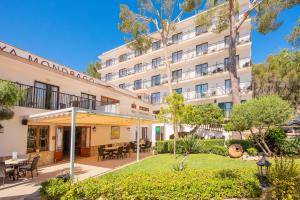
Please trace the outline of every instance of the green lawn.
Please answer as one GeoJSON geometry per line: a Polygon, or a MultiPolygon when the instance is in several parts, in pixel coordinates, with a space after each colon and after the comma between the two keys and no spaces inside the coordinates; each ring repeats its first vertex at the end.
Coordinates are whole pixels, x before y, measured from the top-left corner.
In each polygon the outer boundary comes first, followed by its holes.
{"type": "MultiPolygon", "coordinates": [[[[208,170],[217,169],[215,170],[222,169],[247,168],[251,168],[256,167],[256,161],[244,161],[240,159],[235,159],[217,155],[213,154],[192,154],[188,156],[187,161],[185,161],[187,169],[208,170]]],[[[183,156],[178,156],[176,160],[174,158],[172,154],[160,154],[144,160],[138,163],[129,166],[112,173],[130,173],[146,171],[169,171],[173,170],[173,166],[177,164],[182,160],[183,156]]]]}
{"type": "MultiPolygon", "coordinates": [[[[244,168],[256,168],[256,161],[245,161],[240,159],[236,159],[222,156],[213,154],[192,154],[188,156],[187,161],[185,161],[187,169],[206,170],[214,170],[244,168]]],[[[177,159],[175,160],[172,154],[160,154],[144,160],[138,163],[133,164],[119,170],[112,172],[112,174],[141,172],[146,171],[169,171],[173,170],[173,166],[177,164],[181,161],[183,157],[177,154],[177,159]]],[[[300,160],[299,158],[294,161],[298,164],[300,164],[300,160]]],[[[274,160],[268,159],[272,162],[274,160]]]]}

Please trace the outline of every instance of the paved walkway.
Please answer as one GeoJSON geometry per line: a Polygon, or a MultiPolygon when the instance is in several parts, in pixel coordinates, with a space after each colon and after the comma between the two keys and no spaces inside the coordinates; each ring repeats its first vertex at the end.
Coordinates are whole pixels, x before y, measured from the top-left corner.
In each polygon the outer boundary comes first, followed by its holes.
{"type": "MultiPolygon", "coordinates": [[[[24,200],[39,199],[38,189],[40,188],[40,183],[41,183],[53,177],[55,177],[65,171],[68,172],[69,170],[69,163],[66,161],[59,163],[39,168],[39,176],[32,179],[31,180],[30,173],[27,174],[27,177],[21,178],[16,181],[11,181],[6,178],[6,184],[0,187],[0,200],[24,200]]],[[[75,164],[75,169],[74,173],[77,180],[83,180],[89,177],[98,176],[102,174],[123,166],[130,163],[135,162],[136,158],[136,153],[131,153],[130,157],[122,159],[116,160],[110,160],[98,161],[97,157],[80,158],[76,159],[75,164]]],[[[140,156],[141,159],[147,157],[151,155],[150,153],[141,153],[140,156]]]]}

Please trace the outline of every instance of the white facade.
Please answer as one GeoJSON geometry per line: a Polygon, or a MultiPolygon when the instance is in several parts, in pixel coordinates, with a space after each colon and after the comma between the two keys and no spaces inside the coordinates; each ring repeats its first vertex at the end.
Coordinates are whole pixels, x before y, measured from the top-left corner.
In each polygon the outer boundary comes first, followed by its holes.
{"type": "MultiPolygon", "coordinates": [[[[72,69],[45,59],[0,41],[0,80],[5,80],[13,82],[21,88],[25,90],[25,98],[13,108],[15,115],[13,119],[0,122],[3,127],[0,134],[0,157],[10,156],[14,152],[21,154],[29,153],[28,146],[29,131],[31,128],[36,130],[39,129],[39,138],[45,137],[43,141],[36,142],[47,142],[46,147],[40,152],[42,165],[54,162],[56,153],[57,131],[58,127],[69,127],[71,124],[37,124],[33,123],[25,124],[21,122],[29,115],[66,108],[72,106],[104,112],[133,116],[139,116],[148,118],[152,117],[153,106],[149,103],[145,102],[138,98],[136,94],[120,89],[112,85],[85,75],[72,69]],[[47,127],[46,136],[40,127],[47,127]]],[[[88,149],[88,155],[96,155],[98,145],[120,143],[134,141],[136,140],[136,126],[120,126],[120,137],[116,139],[111,138],[112,125],[98,125],[92,123],[88,125],[77,124],[78,127],[85,128],[89,134],[86,138],[85,145],[88,149]]],[[[140,136],[151,141],[151,126],[142,126],[144,134],[140,136]]]]}
{"type": "MultiPolygon", "coordinates": [[[[231,85],[229,78],[229,74],[226,70],[226,65],[229,52],[226,37],[229,34],[227,30],[219,34],[213,33],[210,28],[206,31],[200,27],[196,27],[195,15],[178,23],[173,36],[169,38],[168,51],[168,58],[171,62],[172,78],[172,89],[183,94],[186,103],[196,104],[205,103],[217,103],[224,111],[225,116],[228,116],[232,108],[231,85]],[[180,39],[174,39],[176,34],[180,39]]],[[[157,48],[157,41],[154,41],[151,49],[139,56],[125,45],[113,49],[100,55],[99,58],[102,62],[102,69],[98,71],[102,74],[102,80],[128,90],[137,94],[151,102],[155,107],[154,111],[159,111],[160,106],[164,106],[164,97],[168,95],[167,70],[163,60],[163,47],[157,48]]],[[[241,96],[241,100],[248,100],[252,97],[251,86],[251,19],[247,19],[240,29],[237,44],[237,55],[238,75],[240,84],[241,96]]],[[[248,7],[247,1],[240,0],[240,10],[242,14],[248,7]]],[[[153,38],[159,38],[158,33],[153,33],[153,38]]]]}

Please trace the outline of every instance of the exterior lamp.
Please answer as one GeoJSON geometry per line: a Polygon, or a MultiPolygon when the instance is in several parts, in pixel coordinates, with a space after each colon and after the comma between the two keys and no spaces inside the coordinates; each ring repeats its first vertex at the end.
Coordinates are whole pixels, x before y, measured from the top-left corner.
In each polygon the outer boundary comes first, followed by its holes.
{"type": "Polygon", "coordinates": [[[269,171],[271,164],[272,166],[271,162],[270,162],[266,159],[265,154],[264,154],[262,158],[256,163],[258,167],[259,174],[262,186],[264,187],[268,186],[267,182],[265,178],[269,175],[269,171]]]}
{"type": "Polygon", "coordinates": [[[96,132],[96,126],[95,126],[92,128],[93,132],[96,132]]]}

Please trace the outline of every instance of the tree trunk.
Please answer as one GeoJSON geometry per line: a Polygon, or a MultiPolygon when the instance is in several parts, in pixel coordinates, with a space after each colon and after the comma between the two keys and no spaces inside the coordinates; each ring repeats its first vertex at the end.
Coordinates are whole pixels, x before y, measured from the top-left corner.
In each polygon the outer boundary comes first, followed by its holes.
{"type": "Polygon", "coordinates": [[[174,159],[176,159],[176,141],[178,137],[177,123],[173,123],[174,138],[174,142],[173,149],[174,147],[173,151],[174,159]]]}
{"type": "Polygon", "coordinates": [[[256,136],[250,128],[251,135],[253,136],[253,137],[256,143],[261,149],[265,154],[268,154],[264,147],[262,146],[256,136]]]}
{"type": "Polygon", "coordinates": [[[167,74],[167,78],[168,90],[170,96],[172,93],[171,72],[171,66],[170,62],[168,58],[168,49],[167,42],[168,38],[163,36],[162,35],[162,40],[164,51],[163,50],[164,55],[163,60],[164,58],[164,62],[166,66],[167,74]]]}
{"type": "Polygon", "coordinates": [[[238,79],[237,72],[236,53],[236,41],[237,31],[235,28],[235,22],[234,9],[235,11],[234,4],[234,0],[229,0],[229,25],[230,29],[229,42],[229,67],[228,65],[229,76],[231,81],[231,85],[232,101],[233,105],[236,105],[240,104],[240,95],[238,79]]]}
{"type": "Polygon", "coordinates": [[[264,139],[261,139],[261,141],[268,153],[268,156],[271,156],[272,154],[272,152],[266,143],[264,139]]]}

